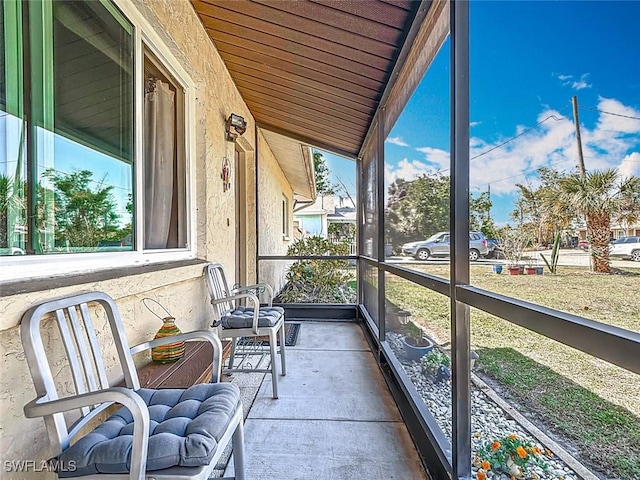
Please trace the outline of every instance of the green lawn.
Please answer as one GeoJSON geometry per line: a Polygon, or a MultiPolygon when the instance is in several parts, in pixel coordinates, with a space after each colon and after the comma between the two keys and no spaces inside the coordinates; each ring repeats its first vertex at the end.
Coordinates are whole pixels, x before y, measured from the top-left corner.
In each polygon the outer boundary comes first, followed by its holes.
{"type": "MultiPolygon", "coordinates": [[[[623,479],[640,479],[640,376],[478,310],[472,310],[472,347],[480,354],[479,371],[501,384],[510,400],[529,412],[533,422],[539,424],[543,421],[555,431],[559,432],[580,450],[583,460],[623,479]]],[[[631,330],[640,331],[640,307],[637,296],[640,291],[640,274],[612,275],[595,275],[578,268],[561,267],[558,275],[528,276],[495,275],[488,266],[472,266],[472,285],[544,305],[631,330]]],[[[439,343],[450,342],[449,298],[390,276],[387,281],[387,298],[397,305],[410,311],[412,320],[425,326],[439,343]]],[[[448,266],[420,266],[425,272],[448,277],[448,266]]]]}

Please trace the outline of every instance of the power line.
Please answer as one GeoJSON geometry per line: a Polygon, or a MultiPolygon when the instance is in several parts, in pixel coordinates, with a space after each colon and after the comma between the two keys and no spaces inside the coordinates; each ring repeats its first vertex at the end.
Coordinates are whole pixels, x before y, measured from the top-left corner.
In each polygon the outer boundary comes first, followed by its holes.
{"type": "Polygon", "coordinates": [[[545,122],[550,119],[554,119],[556,121],[566,120],[566,117],[559,118],[552,114],[548,116],[544,119],[535,125],[524,130],[520,133],[501,143],[475,156],[470,158],[470,160],[476,159],[484,155],[489,153],[494,150],[501,147],[523,135],[536,128],[545,122]]]}
{"type": "Polygon", "coordinates": [[[598,109],[585,106],[580,106],[581,109],[585,109],[602,113],[610,115],[615,116],[631,119],[640,120],[640,117],[631,116],[612,112],[610,112],[598,109]]]}
{"type": "MultiPolygon", "coordinates": [[[[514,136],[499,144],[494,146],[483,152],[470,158],[470,161],[474,160],[495,150],[505,145],[522,136],[532,130],[538,127],[550,119],[557,121],[566,120],[566,117],[558,117],[552,114],[548,116],[533,126],[526,129],[514,136]]],[[[447,168],[439,171],[442,173],[450,170],[450,168],[447,168]]]]}

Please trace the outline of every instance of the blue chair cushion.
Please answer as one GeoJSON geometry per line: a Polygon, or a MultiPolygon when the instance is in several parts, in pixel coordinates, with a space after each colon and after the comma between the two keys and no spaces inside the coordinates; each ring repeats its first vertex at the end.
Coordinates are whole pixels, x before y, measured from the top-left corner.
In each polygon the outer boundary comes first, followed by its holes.
{"type": "MultiPolygon", "coordinates": [[[[221,321],[223,328],[228,329],[251,328],[253,324],[254,308],[241,306],[228,312],[222,316],[221,321]]],[[[260,307],[258,314],[258,327],[273,327],[284,315],[284,308],[275,306],[277,307],[260,307]]]]}
{"type": "MultiPolygon", "coordinates": [[[[225,432],[240,401],[239,388],[233,383],[210,383],[195,385],[187,389],[169,389],[161,390],[141,389],[137,391],[149,408],[150,424],[147,463],[147,471],[153,471],[177,466],[192,467],[209,465],[221,437],[225,432]]],[[[59,477],[74,477],[98,473],[128,473],[131,463],[131,452],[133,436],[133,419],[129,410],[124,406],[90,433],[65,450],[58,458],[61,465],[68,465],[75,461],[76,470],[58,472],[59,477]]]]}

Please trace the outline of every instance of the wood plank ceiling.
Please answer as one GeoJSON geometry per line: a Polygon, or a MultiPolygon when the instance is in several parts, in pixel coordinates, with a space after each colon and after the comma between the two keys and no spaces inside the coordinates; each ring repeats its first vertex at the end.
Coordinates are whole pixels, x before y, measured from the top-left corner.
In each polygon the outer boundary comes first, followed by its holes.
{"type": "Polygon", "coordinates": [[[420,2],[409,0],[192,0],[193,5],[260,127],[298,139],[317,147],[355,157],[359,152],[417,10],[420,2]]]}

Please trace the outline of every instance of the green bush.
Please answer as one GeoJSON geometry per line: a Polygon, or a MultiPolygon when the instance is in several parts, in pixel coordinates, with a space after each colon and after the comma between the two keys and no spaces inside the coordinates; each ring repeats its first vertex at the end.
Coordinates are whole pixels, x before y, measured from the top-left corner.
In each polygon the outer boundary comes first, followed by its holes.
{"type": "MultiPolygon", "coordinates": [[[[286,276],[287,283],[278,296],[277,300],[286,303],[356,303],[356,291],[349,283],[353,276],[346,271],[349,267],[348,261],[340,260],[299,260],[291,266],[286,276]]],[[[317,236],[296,240],[287,250],[287,256],[348,255],[349,251],[348,243],[334,243],[324,238],[317,236]]]]}
{"type": "Polygon", "coordinates": [[[423,368],[431,373],[435,373],[438,369],[441,364],[446,367],[450,367],[450,359],[445,353],[435,347],[434,349],[429,352],[421,358],[420,362],[423,368]]]}

